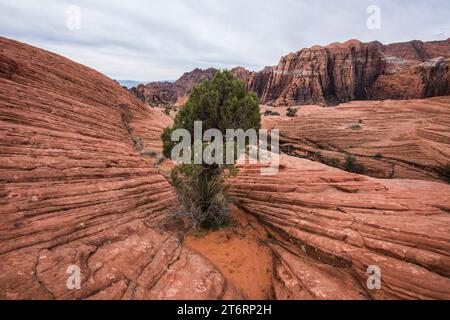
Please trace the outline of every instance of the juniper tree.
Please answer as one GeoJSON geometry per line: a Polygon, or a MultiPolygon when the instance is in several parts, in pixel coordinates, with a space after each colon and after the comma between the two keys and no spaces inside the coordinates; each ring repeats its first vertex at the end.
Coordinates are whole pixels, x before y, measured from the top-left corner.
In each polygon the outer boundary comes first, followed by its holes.
{"type": "MultiPolygon", "coordinates": [[[[218,129],[225,138],[227,129],[259,130],[261,120],[258,96],[253,93],[248,93],[245,83],[235,77],[229,71],[218,71],[212,80],[205,81],[195,86],[185,106],[181,108],[175,119],[172,128],[165,128],[161,136],[163,143],[163,154],[170,159],[175,143],[170,140],[175,129],[187,129],[192,136],[194,132],[194,121],[202,121],[202,134],[210,129],[218,129]]],[[[187,212],[192,217],[195,227],[211,229],[220,227],[229,221],[228,212],[228,199],[227,190],[224,179],[227,174],[235,174],[236,170],[232,165],[204,164],[181,164],[172,170],[172,181],[187,212]]],[[[191,158],[195,157],[192,153],[191,158]]]]}

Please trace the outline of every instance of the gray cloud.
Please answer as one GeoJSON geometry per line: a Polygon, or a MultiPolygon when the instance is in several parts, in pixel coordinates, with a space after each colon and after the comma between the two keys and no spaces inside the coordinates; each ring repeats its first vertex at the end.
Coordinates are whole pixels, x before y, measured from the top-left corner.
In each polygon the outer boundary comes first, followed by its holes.
{"type": "Polygon", "coordinates": [[[354,38],[364,41],[378,40],[387,43],[416,39],[425,40],[445,39],[450,37],[450,3],[446,0],[423,1],[363,0],[225,0],[151,0],[108,1],[26,0],[16,1],[0,0],[0,34],[55,52],[96,69],[115,79],[154,80],[169,80],[178,78],[182,73],[197,67],[229,68],[240,65],[253,70],[276,64],[282,55],[317,44],[324,45],[337,41],[344,41],[354,38]],[[366,27],[367,7],[372,4],[380,6],[382,15],[382,29],[370,30],[366,27]],[[81,29],[71,31],[66,26],[67,15],[66,10],[71,4],[81,7],[81,29]]]}

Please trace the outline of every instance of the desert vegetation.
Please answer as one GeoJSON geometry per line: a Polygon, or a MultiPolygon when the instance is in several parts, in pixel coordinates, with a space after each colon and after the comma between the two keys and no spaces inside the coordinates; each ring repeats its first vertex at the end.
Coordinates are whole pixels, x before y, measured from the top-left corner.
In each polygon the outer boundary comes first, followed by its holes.
{"type": "MultiPolygon", "coordinates": [[[[164,156],[170,157],[175,143],[171,141],[172,132],[177,129],[185,129],[194,135],[194,121],[203,121],[203,131],[210,129],[217,129],[224,133],[228,129],[259,129],[261,120],[258,97],[254,94],[248,93],[244,82],[236,78],[229,71],[221,71],[216,73],[213,79],[205,81],[194,87],[192,94],[186,104],[177,115],[172,128],[166,128],[162,134],[164,156]]],[[[193,227],[197,229],[216,229],[230,223],[229,210],[229,199],[225,182],[227,175],[236,175],[236,169],[233,165],[201,164],[184,164],[179,165],[172,170],[171,179],[187,216],[192,218],[193,227]]],[[[203,143],[204,149],[209,143],[203,143]]],[[[195,157],[192,151],[191,160],[195,157]]]]}
{"type": "Polygon", "coordinates": [[[263,115],[266,116],[279,116],[281,115],[277,112],[270,110],[266,110],[263,115]]]}
{"type": "Polygon", "coordinates": [[[450,164],[448,164],[443,166],[442,166],[438,168],[438,172],[440,176],[444,181],[449,182],[450,182],[450,164]]]}
{"type": "Polygon", "coordinates": [[[288,107],[286,112],[286,116],[291,117],[296,117],[298,112],[298,109],[293,108],[289,107],[288,107]]]}

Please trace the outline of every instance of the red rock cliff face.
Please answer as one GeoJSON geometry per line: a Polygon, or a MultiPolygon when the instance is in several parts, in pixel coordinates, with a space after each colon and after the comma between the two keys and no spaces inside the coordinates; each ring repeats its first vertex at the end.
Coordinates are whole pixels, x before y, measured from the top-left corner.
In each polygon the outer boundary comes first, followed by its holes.
{"type": "Polygon", "coordinates": [[[192,71],[186,73],[182,76],[175,82],[176,91],[178,97],[186,96],[191,93],[194,86],[206,80],[211,80],[214,76],[218,69],[211,68],[204,70],[196,68],[192,71]]]}
{"type": "Polygon", "coordinates": [[[387,56],[401,57],[401,58],[409,60],[415,60],[424,61],[435,58],[449,55],[450,39],[442,41],[433,41],[427,42],[417,41],[413,41],[401,43],[397,43],[386,45],[380,47],[381,51],[387,56]]]}
{"type": "Polygon", "coordinates": [[[318,104],[332,104],[366,98],[366,88],[370,87],[383,71],[385,64],[383,56],[375,44],[364,44],[358,41],[350,41],[344,44],[334,44],[327,47],[318,46],[292,53],[282,58],[277,67],[267,68],[261,72],[248,75],[238,69],[233,70],[234,74],[247,82],[248,88],[259,95],[263,103],[278,105],[318,104]]]}
{"type": "Polygon", "coordinates": [[[450,95],[450,56],[448,57],[438,57],[422,62],[414,60],[407,60],[396,57],[386,57],[387,67],[385,71],[368,90],[367,98],[374,100],[399,99],[416,99],[440,96],[450,95]]]}
{"type": "Polygon", "coordinates": [[[146,85],[141,84],[137,87],[130,88],[130,92],[133,94],[143,102],[147,102],[152,105],[164,105],[175,102],[178,99],[175,88],[174,83],[168,82],[154,82],[146,85]]]}
{"type": "Polygon", "coordinates": [[[217,70],[213,68],[202,70],[198,68],[186,73],[175,82],[155,82],[144,85],[140,85],[136,88],[132,88],[130,91],[142,101],[147,102],[152,105],[173,105],[180,99],[189,95],[195,85],[203,81],[212,79],[217,70]]]}
{"type": "Polygon", "coordinates": [[[133,138],[140,137],[145,147],[160,148],[159,137],[161,130],[171,121],[159,111],[146,107],[112,80],[95,71],[51,53],[0,37],[0,299],[195,299],[242,298],[240,291],[232,286],[209,261],[187,248],[176,238],[162,231],[160,227],[166,214],[177,207],[174,192],[168,182],[160,175],[154,159],[141,156],[133,144],[133,138]],[[68,268],[74,265],[81,269],[81,290],[72,290],[67,287],[68,268]]]}
{"type": "MultiPolygon", "coordinates": [[[[283,56],[277,66],[264,68],[261,72],[252,72],[240,67],[233,69],[233,74],[245,82],[249,90],[257,93],[262,103],[278,106],[288,106],[310,104],[320,104],[331,105],[356,100],[416,99],[450,94],[448,83],[450,76],[449,66],[450,44],[450,40],[426,42],[416,41],[386,45],[377,42],[365,43],[355,40],[351,40],[344,43],[335,43],[326,47],[316,46],[283,56]]],[[[131,92],[143,101],[158,105],[173,105],[187,97],[195,84],[211,79],[217,70],[212,68],[205,70],[196,69],[185,74],[174,83],[164,82],[151,83],[131,89],[131,92]]]]}
{"type": "Polygon", "coordinates": [[[248,71],[242,68],[232,69],[233,73],[247,83],[249,90],[256,92],[261,99],[262,103],[278,106],[287,106],[307,104],[335,104],[355,100],[410,99],[446,95],[450,94],[448,84],[449,74],[448,61],[445,57],[450,55],[450,41],[438,41],[425,43],[417,41],[406,43],[383,46],[380,42],[362,43],[356,40],[352,40],[343,44],[337,43],[325,47],[317,46],[290,54],[282,58],[276,67],[268,67],[257,73],[248,71]]]}

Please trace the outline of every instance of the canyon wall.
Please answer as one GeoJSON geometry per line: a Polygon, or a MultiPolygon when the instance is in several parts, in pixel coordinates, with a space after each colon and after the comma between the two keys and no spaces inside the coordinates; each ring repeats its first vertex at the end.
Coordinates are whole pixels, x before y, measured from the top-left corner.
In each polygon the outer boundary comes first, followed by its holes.
{"type": "Polygon", "coordinates": [[[334,44],[327,47],[318,46],[292,53],[282,58],[279,64],[274,68],[265,69],[262,74],[247,82],[250,90],[258,93],[263,103],[280,105],[315,104],[333,104],[358,99],[364,99],[366,95],[366,88],[371,86],[384,69],[384,63],[383,56],[374,44],[364,44],[357,41],[350,41],[344,44],[334,44]]]}
{"type": "Polygon", "coordinates": [[[380,49],[386,56],[395,57],[399,57],[408,60],[414,60],[423,62],[427,60],[439,57],[444,57],[449,55],[450,42],[450,38],[442,41],[433,41],[425,42],[416,40],[407,42],[389,44],[387,45],[380,45],[380,49]]]}
{"type": "Polygon", "coordinates": [[[262,103],[277,106],[289,106],[311,104],[331,105],[356,100],[412,99],[446,95],[450,94],[450,71],[449,67],[450,47],[450,40],[424,43],[419,41],[383,46],[380,42],[363,43],[354,40],[343,43],[335,43],[326,47],[318,46],[302,50],[282,57],[278,65],[274,67],[268,67],[260,72],[251,72],[242,68],[233,69],[232,72],[246,83],[249,90],[257,93],[262,103]]]}
{"type": "Polygon", "coordinates": [[[203,81],[212,79],[217,70],[213,68],[202,70],[198,68],[186,73],[175,82],[154,82],[144,85],[143,84],[131,89],[130,92],[132,93],[142,101],[156,106],[175,105],[179,101],[183,101],[183,98],[189,96],[194,86],[195,85],[203,81]]]}
{"type": "MultiPolygon", "coordinates": [[[[344,43],[334,43],[328,46],[314,46],[283,56],[277,66],[267,67],[259,72],[253,72],[239,66],[231,70],[234,75],[245,82],[249,90],[258,94],[262,104],[278,106],[290,106],[311,104],[332,105],[357,100],[414,99],[446,95],[450,95],[450,39],[446,40],[427,42],[415,41],[385,45],[378,42],[363,43],[357,40],[351,40],[344,43]]],[[[195,84],[211,79],[217,70],[211,68],[206,70],[196,69],[185,74],[175,82],[155,82],[133,88],[130,91],[141,100],[152,105],[183,105],[195,84]]]]}

